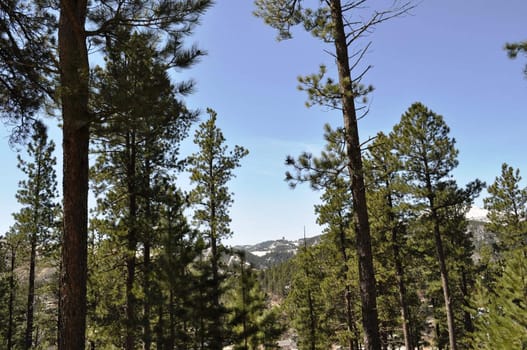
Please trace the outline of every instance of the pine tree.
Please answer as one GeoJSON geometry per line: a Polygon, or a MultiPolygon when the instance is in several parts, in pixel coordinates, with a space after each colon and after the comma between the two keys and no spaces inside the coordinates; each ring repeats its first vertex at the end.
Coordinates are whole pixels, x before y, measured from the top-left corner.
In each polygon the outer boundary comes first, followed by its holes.
{"type": "MultiPolygon", "coordinates": [[[[86,1],[66,0],[60,2],[60,6],[46,2],[9,0],[0,6],[2,26],[8,34],[1,38],[6,54],[0,57],[1,78],[10,84],[3,84],[0,90],[1,100],[9,102],[0,106],[2,115],[17,122],[19,128],[40,109],[45,101],[56,99],[61,107],[63,138],[63,148],[64,238],[63,242],[60,338],[59,349],[76,350],[85,347],[87,262],[88,180],[89,128],[94,119],[89,107],[89,57],[88,46],[97,47],[124,29],[138,28],[142,31],[153,31],[165,38],[157,48],[164,53],[168,66],[177,65],[179,61],[170,54],[180,48],[183,43],[182,39],[190,34],[204,12],[213,3],[208,0],[174,1],[170,0],[137,2],[107,1],[96,1],[90,4],[86,1]]],[[[200,51],[194,47],[192,55],[201,55],[200,51]]]]}
{"type": "Polygon", "coordinates": [[[26,321],[25,344],[24,348],[29,349],[33,347],[34,339],[35,293],[35,278],[37,259],[37,249],[50,244],[50,235],[57,221],[58,207],[56,200],[57,196],[56,185],[56,176],[54,168],[56,161],[53,155],[55,146],[53,141],[48,141],[46,128],[40,121],[35,123],[30,143],[28,145],[29,162],[18,156],[19,167],[28,178],[19,183],[19,189],[16,196],[19,203],[24,207],[14,215],[16,229],[26,237],[30,252],[26,321]]]}
{"type": "MultiPolygon", "coordinates": [[[[401,177],[402,164],[400,159],[392,152],[394,147],[392,139],[383,133],[377,133],[375,140],[369,148],[367,167],[370,174],[372,183],[369,197],[371,204],[370,210],[374,219],[372,221],[372,230],[380,236],[376,245],[377,251],[383,246],[383,242],[390,242],[383,253],[377,252],[378,259],[387,258],[379,268],[391,267],[392,271],[386,272],[394,277],[396,281],[401,320],[405,349],[414,349],[411,320],[408,290],[408,273],[405,268],[411,264],[411,257],[406,254],[407,250],[405,238],[409,215],[404,198],[405,187],[401,177]]],[[[380,290],[389,291],[388,286],[380,290]]]]}
{"type": "Polygon", "coordinates": [[[211,278],[211,294],[212,306],[210,312],[211,322],[211,349],[222,349],[224,338],[221,321],[224,311],[220,302],[222,277],[219,264],[223,248],[221,241],[232,233],[229,228],[230,219],[228,210],[234,200],[228,190],[227,184],[234,176],[233,170],[240,166],[241,159],[247,155],[248,151],[242,147],[237,145],[229,152],[222,131],[216,126],[217,113],[208,108],[209,119],[199,125],[194,137],[194,142],[199,148],[199,152],[190,156],[187,160],[191,183],[196,185],[190,194],[190,200],[197,206],[194,213],[194,220],[199,225],[210,250],[211,278]]]}
{"type": "MultiPolygon", "coordinates": [[[[118,229],[113,234],[118,236],[120,231],[125,231],[126,249],[123,253],[126,263],[126,313],[125,319],[126,332],[125,349],[131,349],[135,347],[139,326],[143,325],[143,343],[147,350],[151,343],[149,282],[151,275],[151,249],[155,234],[151,229],[157,225],[156,215],[153,210],[153,203],[159,194],[159,182],[175,169],[179,143],[186,134],[195,114],[187,110],[176,96],[190,92],[193,84],[183,83],[178,86],[172,85],[167,73],[167,66],[155,48],[155,37],[149,34],[135,33],[124,33],[107,45],[109,59],[105,70],[98,68],[95,74],[95,84],[99,93],[92,103],[101,121],[93,128],[95,152],[99,154],[94,170],[94,183],[100,198],[99,204],[100,212],[109,225],[106,230],[118,229]],[[139,280],[137,250],[143,246],[143,318],[140,318],[140,300],[137,292],[139,280]],[[121,220],[121,227],[114,227],[113,222],[121,220]]],[[[179,54],[181,66],[191,64],[197,55],[183,49],[179,54]]]]}
{"type": "Polygon", "coordinates": [[[0,114],[16,127],[11,141],[17,141],[31,134],[32,126],[35,116],[47,99],[53,98],[53,90],[54,80],[58,77],[58,72],[54,64],[55,60],[54,53],[56,45],[55,32],[57,28],[56,13],[50,11],[49,4],[39,1],[5,0],[0,5],[0,25],[4,34],[0,39],[0,47],[2,47],[2,54],[0,58],[0,79],[2,83],[0,87],[0,94],[2,102],[0,106],[0,114]]]}
{"type": "Polygon", "coordinates": [[[496,234],[497,242],[497,254],[510,250],[518,248],[527,244],[527,238],[526,234],[527,230],[527,188],[520,188],[521,177],[519,169],[514,169],[504,162],[501,168],[501,174],[487,189],[489,196],[484,199],[484,207],[489,211],[488,216],[489,222],[487,229],[496,234]]]}
{"type": "Polygon", "coordinates": [[[362,319],[365,336],[366,349],[380,349],[380,343],[376,299],[376,291],[369,222],[364,181],[361,147],[357,122],[362,113],[358,100],[363,99],[373,88],[363,86],[360,81],[369,68],[362,72],[352,72],[368,48],[357,49],[358,44],[364,33],[370,32],[378,24],[406,12],[411,6],[407,3],[394,2],[392,9],[365,14],[360,12],[365,8],[363,0],[355,1],[334,0],[323,2],[318,2],[312,6],[310,2],[299,0],[256,0],[256,14],[269,25],[278,30],[280,39],[292,38],[291,27],[295,25],[303,25],[306,30],[322,41],[333,44],[331,55],[335,58],[338,77],[336,82],[329,77],[323,84],[326,68],[321,66],[320,73],[300,79],[301,86],[309,93],[309,104],[316,104],[342,110],[344,136],[348,170],[351,177],[350,186],[354,203],[353,210],[353,223],[357,238],[357,247],[362,307],[362,319]],[[349,17],[356,15],[355,19],[350,21],[349,17]],[[349,62],[358,56],[358,61],[349,62]],[[358,51],[350,54],[350,50],[358,51]]]}
{"type": "Polygon", "coordinates": [[[298,345],[300,350],[312,350],[327,349],[330,345],[329,337],[330,331],[324,323],[326,317],[331,317],[325,311],[323,297],[321,287],[321,282],[325,276],[321,268],[322,261],[316,258],[319,257],[316,251],[317,247],[305,247],[295,257],[294,262],[296,266],[295,272],[292,277],[291,288],[286,300],[286,309],[292,325],[298,335],[298,345]]]}
{"type": "Polygon", "coordinates": [[[508,254],[503,270],[496,282],[496,287],[494,291],[489,291],[483,286],[479,286],[479,300],[476,317],[476,329],[472,345],[474,349],[495,349],[499,348],[524,350],[527,346],[527,259],[525,252],[519,249],[508,254]]]}
{"type": "Polygon", "coordinates": [[[22,348],[25,344],[24,331],[23,327],[26,308],[27,296],[23,301],[23,292],[21,279],[17,271],[23,264],[27,250],[25,236],[17,232],[15,228],[11,227],[1,242],[1,249],[3,250],[5,259],[5,270],[2,276],[6,287],[5,292],[7,293],[1,297],[5,303],[6,310],[4,321],[6,326],[2,330],[2,336],[5,340],[5,349],[10,350],[22,348]]]}
{"type": "Polygon", "coordinates": [[[477,285],[477,293],[473,300],[473,307],[476,315],[475,322],[475,330],[472,344],[473,348],[490,349],[501,347],[513,349],[524,349],[527,345],[527,320],[526,316],[527,300],[527,258],[525,250],[527,243],[525,233],[526,228],[525,224],[527,196],[527,190],[520,187],[521,178],[519,169],[515,169],[504,163],[501,170],[501,174],[488,189],[489,196],[484,199],[485,208],[489,210],[487,229],[496,234],[496,241],[494,255],[487,259],[485,267],[488,271],[481,275],[477,285]]]}
{"type": "Polygon", "coordinates": [[[462,203],[470,203],[480,191],[483,184],[477,180],[469,184],[465,190],[458,189],[452,177],[451,171],[458,165],[457,156],[458,152],[455,146],[455,140],[449,136],[450,130],[441,116],[431,111],[420,103],[414,103],[402,116],[400,122],[394,127],[393,134],[398,155],[403,161],[406,180],[410,185],[409,190],[416,203],[426,208],[426,214],[422,217],[428,221],[433,235],[437,261],[439,268],[446,315],[450,349],[454,350],[458,348],[452,296],[452,282],[449,277],[450,272],[447,265],[448,251],[445,246],[444,229],[441,217],[445,209],[462,203]]]}
{"type": "Polygon", "coordinates": [[[240,261],[233,266],[235,270],[233,274],[227,281],[226,305],[229,313],[228,315],[229,335],[230,343],[234,345],[234,349],[245,350],[255,350],[265,343],[272,343],[280,333],[280,323],[275,319],[271,320],[276,322],[275,329],[269,328],[271,319],[272,312],[266,312],[267,305],[266,296],[259,284],[256,273],[249,263],[246,262],[244,252],[239,252],[240,261]]]}
{"type": "Polygon", "coordinates": [[[299,183],[308,181],[313,189],[323,191],[321,197],[323,204],[315,206],[315,210],[318,216],[317,222],[322,225],[326,225],[327,242],[338,252],[338,260],[334,262],[337,269],[334,282],[340,285],[338,289],[342,294],[341,298],[338,303],[344,302],[346,331],[339,331],[340,341],[345,343],[351,349],[358,349],[360,341],[357,322],[359,319],[356,314],[353,298],[355,294],[354,275],[350,273],[352,263],[356,263],[356,256],[352,249],[355,245],[355,234],[350,228],[352,220],[353,203],[350,185],[350,177],[346,163],[344,132],[341,128],[333,130],[329,125],[325,125],[324,137],[327,143],[319,158],[305,152],[296,160],[288,156],[286,163],[295,169],[295,173],[287,172],[286,179],[293,188],[299,183]]]}

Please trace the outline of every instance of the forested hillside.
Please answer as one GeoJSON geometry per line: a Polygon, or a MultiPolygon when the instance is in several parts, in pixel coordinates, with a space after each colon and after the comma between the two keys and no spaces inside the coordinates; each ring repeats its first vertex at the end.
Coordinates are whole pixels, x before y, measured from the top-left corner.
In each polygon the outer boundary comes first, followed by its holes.
{"type": "MultiPolygon", "coordinates": [[[[215,5],[213,0],[7,0],[0,3],[0,116],[11,129],[10,145],[18,152],[18,185],[12,226],[0,235],[0,349],[112,350],[335,349],[361,350],[416,349],[527,349],[527,193],[519,169],[504,161],[489,184],[479,179],[477,170],[465,184],[455,177],[461,159],[457,141],[441,110],[418,101],[389,112],[399,119],[391,126],[364,137],[360,121],[369,114],[374,88],[363,79],[371,69],[368,54],[374,30],[392,21],[405,21],[421,3],[410,1],[375,2],[364,0],[254,0],[252,16],[275,31],[279,41],[307,35],[322,44],[333,65],[321,64],[316,73],[298,77],[298,89],[307,95],[306,105],[337,116],[323,126],[323,148],[285,157],[285,187],[309,186],[321,196],[314,209],[322,235],[290,241],[284,239],[231,247],[234,194],[229,186],[252,153],[244,146],[230,144],[221,127],[224,116],[205,103],[194,109],[188,102],[199,84],[192,79],[192,69],[207,53],[193,41],[206,12],[215,5]],[[484,217],[473,220],[468,213],[478,200],[484,206],[484,217]],[[59,143],[48,133],[53,121],[59,124],[63,139],[59,143]],[[191,152],[183,152],[185,141],[195,146],[191,152]],[[62,160],[56,160],[57,144],[61,144],[62,160]]],[[[251,105],[253,112],[268,104],[280,109],[285,100],[271,102],[262,95],[253,101],[240,94],[231,103],[251,105]]],[[[501,54],[514,59],[527,53],[527,41],[504,42],[501,54]]],[[[258,186],[270,197],[268,185],[254,176],[241,187],[258,186]]],[[[254,119],[246,115],[238,127],[249,130],[254,119]]],[[[216,91],[227,89],[229,81],[217,81],[216,91]]],[[[254,174],[272,173],[275,169],[258,169],[254,174]]],[[[248,205],[246,222],[256,209],[248,205]]],[[[252,75],[266,67],[251,67],[252,75]]],[[[283,126],[277,119],[273,133],[283,126]]],[[[246,86],[253,87],[260,82],[251,80],[246,86]]],[[[220,24],[227,27],[233,16],[220,24]]]]}

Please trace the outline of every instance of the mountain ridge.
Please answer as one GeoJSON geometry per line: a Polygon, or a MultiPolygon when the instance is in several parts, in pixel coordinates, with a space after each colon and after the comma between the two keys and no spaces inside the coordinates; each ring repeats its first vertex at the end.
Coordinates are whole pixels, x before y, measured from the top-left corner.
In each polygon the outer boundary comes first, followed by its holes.
{"type": "MultiPolygon", "coordinates": [[[[284,237],[277,240],[267,240],[255,244],[237,245],[231,247],[236,250],[245,252],[246,258],[248,262],[258,269],[266,269],[278,264],[285,262],[295,256],[299,248],[305,245],[310,246],[320,242],[323,234],[310,237],[302,238],[294,240],[288,240],[284,237]]],[[[487,215],[488,211],[474,205],[467,213],[468,226],[467,231],[473,233],[473,242],[476,248],[487,243],[493,243],[495,239],[493,234],[485,230],[485,224],[488,223],[487,215]]]]}

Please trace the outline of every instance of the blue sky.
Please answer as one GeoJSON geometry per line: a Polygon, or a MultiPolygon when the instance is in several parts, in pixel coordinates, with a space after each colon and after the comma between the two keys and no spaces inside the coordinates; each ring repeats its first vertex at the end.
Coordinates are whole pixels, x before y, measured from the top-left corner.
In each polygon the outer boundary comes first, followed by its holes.
{"type": "MultiPolygon", "coordinates": [[[[503,49],[504,43],[527,39],[525,20],[527,0],[488,1],[422,0],[409,15],[382,24],[367,39],[373,43],[364,63],[374,65],[363,82],[374,85],[375,90],[370,97],[370,113],[359,123],[361,139],[366,139],[380,131],[389,131],[412,102],[419,101],[444,117],[457,141],[460,165],[455,171],[456,180],[462,185],[477,177],[490,184],[499,173],[501,163],[505,162],[525,172],[525,152],[527,144],[527,82],[522,73],[526,57],[510,60],[503,49]]],[[[299,30],[293,40],[276,42],[276,32],[251,15],[253,2],[245,0],[224,0],[219,2],[204,16],[202,25],[196,30],[194,40],[209,53],[190,71],[172,73],[174,80],[192,77],[197,81],[197,92],[186,100],[189,105],[203,110],[208,106],[218,111],[218,123],[230,145],[239,144],[251,151],[236,171],[237,177],[229,184],[236,200],[231,209],[233,237],[226,242],[233,244],[253,243],[268,239],[299,238],[305,226],[308,236],[321,233],[312,212],[320,194],[311,191],[307,185],[291,191],[284,181],[285,155],[297,155],[303,151],[317,152],[323,146],[322,127],[325,123],[341,125],[340,112],[314,107],[309,109],[304,106],[306,95],[297,89],[297,77],[317,72],[319,64],[334,65],[332,58],[323,51],[325,47],[315,39],[299,30]]],[[[0,193],[0,233],[4,233],[12,222],[10,214],[18,209],[14,196],[21,174],[16,167],[16,153],[8,148],[6,128],[1,128],[0,153],[3,165],[0,193]]],[[[183,155],[196,151],[189,137],[182,149],[183,155]]],[[[371,1],[373,6],[391,1],[371,1]]],[[[60,144],[60,132],[52,130],[60,144]]]]}

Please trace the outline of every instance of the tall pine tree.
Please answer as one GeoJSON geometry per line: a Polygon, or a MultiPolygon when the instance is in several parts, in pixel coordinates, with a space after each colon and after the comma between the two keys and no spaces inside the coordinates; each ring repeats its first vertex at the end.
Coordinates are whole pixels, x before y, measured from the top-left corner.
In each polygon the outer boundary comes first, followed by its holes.
{"type": "Polygon", "coordinates": [[[210,309],[210,348],[214,350],[221,350],[224,340],[224,332],[222,328],[222,322],[225,312],[220,300],[222,292],[222,279],[220,265],[220,259],[223,249],[222,240],[230,236],[231,232],[229,226],[231,220],[229,216],[229,208],[233,201],[232,196],[226,184],[234,177],[233,170],[240,166],[241,159],[247,155],[248,151],[243,147],[236,145],[233,150],[229,151],[222,132],[216,124],[217,114],[212,109],[208,109],[209,119],[200,124],[193,141],[199,148],[199,152],[188,157],[187,162],[191,183],[195,185],[190,194],[190,201],[197,206],[194,212],[194,219],[205,239],[210,250],[209,258],[211,271],[211,293],[210,298],[212,303],[210,309]]]}
{"type": "Polygon", "coordinates": [[[34,124],[30,143],[27,149],[30,160],[25,160],[20,156],[18,156],[19,167],[27,177],[20,182],[16,197],[23,208],[13,216],[16,221],[15,228],[25,236],[29,247],[29,264],[26,325],[24,349],[31,349],[34,345],[35,287],[37,257],[41,255],[38,251],[47,245],[51,245],[50,239],[52,231],[57,224],[58,206],[56,200],[58,196],[55,170],[56,160],[53,154],[55,147],[54,141],[49,141],[46,128],[40,120],[34,124]]]}
{"type": "Polygon", "coordinates": [[[429,223],[434,243],[439,270],[447,323],[450,349],[454,350],[458,348],[456,324],[455,324],[452,288],[452,283],[447,263],[448,251],[445,246],[445,237],[443,216],[446,209],[462,203],[471,203],[473,197],[479,194],[483,184],[478,181],[469,184],[466,190],[458,189],[452,177],[452,171],[458,164],[457,156],[459,151],[455,148],[455,140],[449,136],[450,129],[444,121],[443,117],[433,112],[421,103],[414,103],[402,116],[400,122],[394,127],[393,134],[395,147],[397,154],[403,162],[405,178],[409,185],[409,193],[417,204],[421,206],[423,216],[429,223]]]}
{"type": "Polygon", "coordinates": [[[324,42],[332,44],[331,54],[335,59],[338,76],[336,81],[330,78],[323,82],[327,70],[322,66],[319,73],[299,80],[309,95],[309,104],[316,104],[338,109],[342,112],[344,136],[348,171],[351,177],[350,186],[353,199],[353,223],[357,239],[356,247],[358,259],[362,309],[362,320],[365,337],[365,345],[368,350],[381,348],[376,301],[376,287],[371,246],[370,227],[367,206],[358,122],[363,111],[359,103],[373,88],[361,85],[361,80],[369,68],[361,72],[354,71],[369,46],[360,49],[360,39],[378,24],[406,12],[411,7],[408,2],[394,1],[391,9],[364,14],[365,0],[334,0],[313,2],[298,0],[255,0],[256,8],[255,14],[263,19],[265,23],[278,30],[280,39],[288,39],[292,37],[291,27],[301,25],[314,36],[324,42]]]}
{"type": "MultiPolygon", "coordinates": [[[[7,35],[0,39],[5,50],[0,57],[1,76],[3,83],[0,89],[1,103],[0,112],[19,127],[27,125],[26,121],[42,107],[45,100],[59,102],[61,108],[63,139],[63,177],[64,235],[62,255],[60,338],[59,349],[64,350],[80,349],[85,347],[87,259],[88,183],[90,124],[94,121],[89,106],[89,55],[88,46],[97,47],[124,29],[137,28],[142,31],[153,31],[163,37],[157,49],[165,54],[166,62],[170,65],[179,63],[177,59],[171,54],[183,45],[183,38],[190,34],[204,12],[212,4],[210,0],[175,1],[170,0],[135,2],[115,0],[106,1],[64,0],[58,4],[41,1],[28,1],[10,0],[0,5],[2,27],[7,35]]],[[[191,51],[199,55],[199,50],[194,47],[191,51]]]]}

